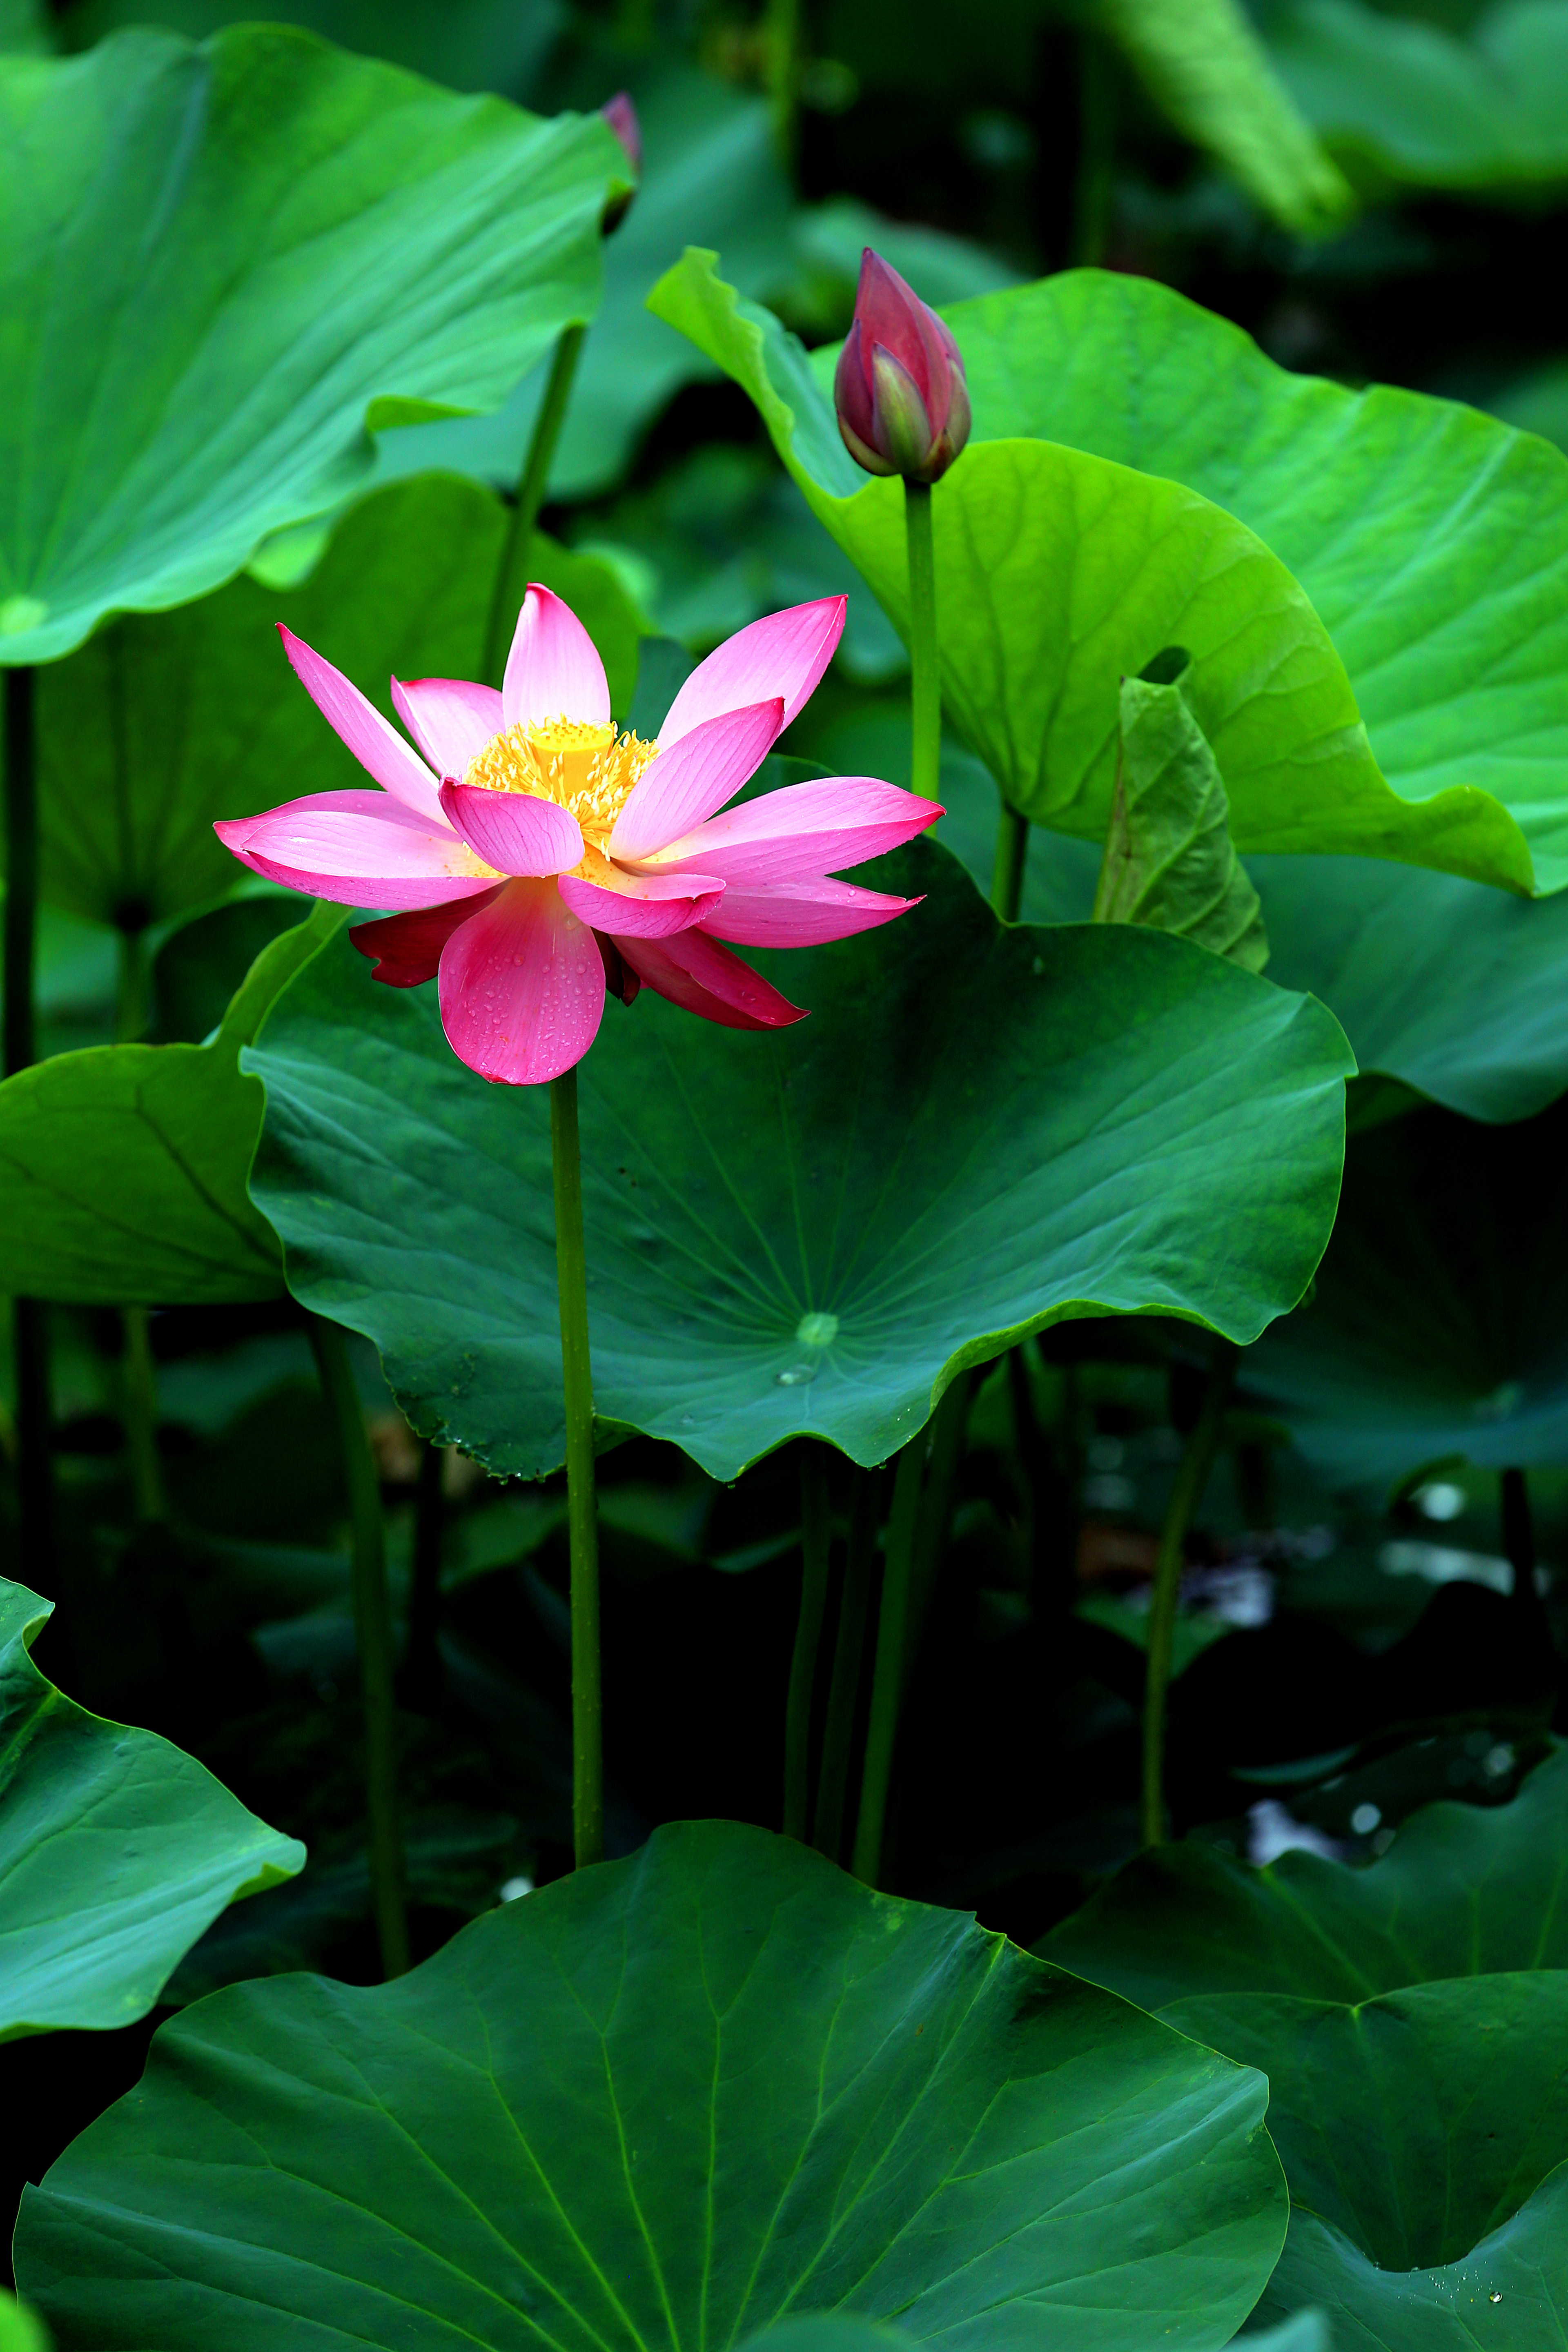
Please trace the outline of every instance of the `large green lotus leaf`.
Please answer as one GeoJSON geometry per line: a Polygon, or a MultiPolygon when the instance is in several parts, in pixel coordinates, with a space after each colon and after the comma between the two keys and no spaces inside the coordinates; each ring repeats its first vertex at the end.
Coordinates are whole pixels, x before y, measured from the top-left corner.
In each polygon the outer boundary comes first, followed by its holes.
{"type": "Polygon", "coordinates": [[[86,2132],[26,2200],[17,2235],[17,2280],[68,2351],[157,2344],[167,2352],[274,2352],[341,2341],[615,2351],[736,2343],[773,2321],[840,2309],[945,2345],[1115,2352],[1224,2345],[1258,2296],[1283,2235],[1283,2187],[1263,2123],[1267,2084],[1120,2001],[1021,1953],[968,1916],[875,1895],[801,1846],[749,1826],[710,1822],[664,1827],[631,1859],[577,1873],[475,1922],[407,1978],[368,1990],[300,1975],[218,1992],[160,2031],[142,2084],[86,2132]]]}
{"type": "Polygon", "coordinates": [[[344,909],[322,907],[262,950],[209,1044],[89,1047],[37,1064],[0,1084],[0,1291],[29,1291],[58,1301],[105,1304],[204,1305],[274,1297],[284,1287],[278,1241],[247,1196],[245,1185],[263,1110],[261,1088],[240,1071],[238,1058],[277,992],[346,919],[344,909]]]}
{"type": "Polygon", "coordinates": [[[1287,227],[1308,235],[1331,230],[1352,208],[1352,194],[1273,69],[1267,51],[1238,0],[1099,0],[1092,16],[1113,36],[1162,110],[1193,142],[1215,153],[1266,212],[1287,227]]]}
{"type": "MultiPolygon", "coordinates": [[[[1278,551],[1174,465],[1145,467],[1079,424],[1064,402],[1053,424],[1022,415],[999,422],[1001,404],[976,367],[977,437],[932,494],[943,706],[1016,808],[1042,824],[1102,840],[1111,804],[1119,682],[1172,646],[1192,656],[1184,688],[1219,763],[1241,849],[1355,852],[1405,859],[1529,890],[1531,857],[1516,821],[1471,774],[1401,773],[1393,791],[1373,755],[1341,649],[1278,551]]],[[[853,559],[902,634],[907,634],[907,567],[902,483],[863,476],[840,442],[824,371],[770,313],[742,299],[715,274],[714,255],[692,250],[656,287],[648,303],[723,365],[754,400],[779,453],[817,515],[853,559]]],[[[1026,289],[956,308],[967,362],[971,320],[996,310],[1008,324],[1033,316],[1026,289]]],[[[1114,417],[1128,358],[1104,336],[1093,360],[1104,409],[1114,417]]],[[[1184,368],[1185,396],[1207,408],[1216,391],[1202,352],[1184,368]]],[[[1568,531],[1552,610],[1568,631],[1568,531]]],[[[1516,667],[1535,676],[1548,657],[1507,647],[1516,667]]],[[[1568,461],[1542,448],[1568,491],[1568,461]]],[[[1397,567],[1397,550],[1384,556],[1379,583],[1397,567]]]]}
{"type": "Polygon", "coordinates": [[[1286,2168],[1293,2214],[1286,2252],[1259,2309],[1267,2316],[1315,2302],[1333,2310],[1344,2342],[1400,2352],[1495,2345],[1510,2352],[1558,2352],[1568,2276],[1568,1971],[1476,1976],[1417,1986],[1352,2007],[1265,1993],[1183,2000],[1161,2011],[1167,2022],[1269,2075],[1269,2128],[1286,2168]]]}
{"type": "Polygon", "coordinates": [[[1487,1468],[1561,1464],[1568,1444],[1568,1205],[1561,1178],[1568,1146],[1568,1100],[1527,1121],[1505,1127],[1482,1127],[1431,1108],[1351,1138],[1340,1217],[1310,1306],[1268,1337],[1247,1360],[1247,1391],[1289,1425],[1296,1444],[1329,1480],[1349,1488],[1387,1488],[1429,1462],[1458,1457],[1487,1468]]]}
{"type": "MultiPolygon", "coordinates": [[[[721,239],[745,290],[764,295],[793,275],[790,231],[791,199],[766,100],[729,89],[689,66],[669,65],[634,82],[645,151],[645,172],[634,205],[604,251],[604,299],[584,343],[551,473],[550,496],[574,499],[603,493],[623,475],[638,436],[683,384],[712,373],[709,363],[644,307],[648,289],[692,238],[721,239]]],[[[438,466],[510,486],[518,480],[548,373],[541,364],[493,415],[427,425],[382,440],[378,454],[379,478],[438,466]]]]}
{"type": "MultiPolygon", "coordinates": [[[[1428,809],[1456,788],[1478,787],[1511,811],[1530,846],[1538,887],[1555,890],[1568,881],[1568,460],[1561,451],[1467,406],[1381,385],[1360,392],[1278,368],[1241,330],[1149,280],[1081,270],[952,308],[948,315],[963,351],[979,442],[1035,434],[1189,486],[1248,524],[1299,580],[1346,666],[1377,761],[1396,793],[1428,809]]],[[[1520,883],[1517,845],[1509,862],[1494,821],[1490,835],[1501,860],[1479,878],[1520,883]]],[[[1284,846],[1244,836],[1243,847],[1284,846]]]]}
{"type": "MultiPolygon", "coordinates": [[[[1063,1317],[1102,1312],[1173,1312],[1246,1339],[1300,1297],[1324,1243],[1338,1193],[1346,1049],[1327,1013],[1183,941],[1130,926],[1005,929],[943,850],[923,843],[883,864],[874,878],[926,901],[895,924],[831,947],[757,960],[812,1018],[767,1036],[720,1030],[644,993],[629,1013],[613,1002],[581,1076],[590,1323],[600,1419],[672,1440],[721,1478],[799,1433],[821,1434],[866,1465],[881,1461],[921,1426],[956,1370],[1063,1317]]],[[[420,1430],[468,1448],[497,1471],[541,1475],[561,1462],[563,1438],[546,1092],[489,1087],[454,1058],[442,1035],[434,993],[382,988],[345,939],[289,989],[244,1065],[266,1079],[268,1111],[251,1192],[285,1243],[289,1286],[303,1301],[374,1338],[398,1397],[420,1430]]]]}
{"type": "Polygon", "coordinates": [[[1291,0],[1268,26],[1275,63],[1304,111],[1357,178],[1509,195],[1568,180],[1568,10],[1560,0],[1503,0],[1478,10],[1467,34],[1349,0],[1291,0]]]}
{"type": "Polygon", "coordinates": [[[156,1735],[106,1721],[76,1706],[46,1680],[27,1653],[53,1606],[19,1585],[0,1580],[0,2040],[59,2028],[113,2029],[146,2014],[182,1958],[229,1902],[293,1876],[305,1862],[305,1848],[258,1822],[202,1765],[156,1735]]]}
{"type": "MultiPolygon", "coordinates": [[[[472,483],[440,476],[393,486],[367,499],[342,522],[310,577],[290,588],[268,588],[248,577],[174,613],[122,617],[38,679],[42,893],[54,906],[135,927],[199,906],[234,887],[243,871],[212,832],[216,818],[244,815],[313,792],[364,785],[368,780],[289,670],[274,625],[283,621],[359,685],[391,719],[389,676],[479,677],[492,588],[505,538],[505,511],[492,493],[472,483]]],[[[556,588],[584,621],[605,657],[616,709],[628,707],[637,677],[639,618],[609,565],[536,535],[517,575],[518,601],[530,577],[556,588]]]]}
{"type": "MultiPolygon", "coordinates": [[[[1362,1072],[1389,1076],[1469,1118],[1501,1122],[1531,1116],[1568,1088],[1568,1029],[1561,1012],[1568,989],[1568,893],[1537,900],[1388,860],[1311,856],[1251,856],[1245,862],[1260,896],[1274,982],[1320,997],[1344,1027],[1362,1072]]],[[[1021,913],[1030,922],[1085,921],[1092,911],[1101,853],[1091,844],[1042,832],[1030,835],[1021,913]]],[[[837,770],[908,781],[910,738],[908,702],[878,701],[849,710],[812,740],[813,756],[837,770]]],[[[991,886],[997,821],[996,790],[977,761],[951,741],[944,745],[941,793],[949,812],[936,830],[987,893],[991,886]]]]}
{"type": "Polygon", "coordinates": [[[68,652],[111,610],[161,610],[206,592],[240,568],[265,535],[337,505],[372,475],[374,430],[423,417],[491,406],[569,320],[591,317],[599,294],[599,216],[608,190],[626,177],[623,151],[597,117],[540,121],[491,99],[458,99],[391,67],[340,54],[300,32],[241,26],[195,47],[170,34],[129,30],[75,59],[0,58],[0,661],[35,663],[68,652]]]}
{"type": "Polygon", "coordinates": [[[49,2352],[49,2342],[42,2325],[29,2309],[16,2301],[6,2290],[0,2288],[0,2352],[49,2352]]]}
{"type": "Polygon", "coordinates": [[[1039,1948],[1052,1959],[1152,2010],[1194,1994],[1272,1993],[1352,2002],[1437,1979],[1522,1969],[1568,1970],[1568,1748],[1561,1748],[1530,1775],[1510,1804],[1487,1809],[1447,1801],[1422,1808],[1406,1820],[1388,1853],[1364,1868],[1292,1850],[1260,1870],[1191,1840],[1161,1846],[1129,1862],[1077,1913],[1052,1930],[1039,1948]]]}
{"type": "MultiPolygon", "coordinates": [[[[287,20],[360,55],[384,58],[458,90],[487,90],[524,100],[561,31],[565,12],[561,0],[531,0],[521,8],[512,0],[289,0],[287,20]]],[[[147,0],[70,0],[67,12],[70,47],[83,49],[116,29],[147,21],[147,0]]],[[[157,22],[195,39],[248,17],[239,0],[157,0],[157,22]]]]}

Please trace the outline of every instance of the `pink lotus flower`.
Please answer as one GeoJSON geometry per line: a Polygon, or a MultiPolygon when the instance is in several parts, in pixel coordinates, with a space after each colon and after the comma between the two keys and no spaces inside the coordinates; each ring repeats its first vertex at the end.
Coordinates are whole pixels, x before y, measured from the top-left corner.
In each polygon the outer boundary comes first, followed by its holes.
{"type": "Polygon", "coordinates": [[[973,422],[962,357],[950,330],[891,267],[868,247],[863,255],[854,320],[836,369],[834,397],[842,440],[858,464],[876,476],[900,475],[927,486],[937,481],[964,449],[973,422]]]}
{"type": "Polygon", "coordinates": [[[764,618],[738,632],[687,678],[653,743],[615,730],[604,667],[585,628],[548,588],[530,586],[500,689],[454,680],[392,681],[392,698],[417,751],[341,673],[282,627],[288,658],[323,715],[382,790],[321,793],[253,817],[217,823],[217,835],[253,872],[322,898],[398,910],[350,933],[385,984],[412,987],[437,976],[443,1028],[456,1054],[488,1079],[531,1085],[557,1077],[590,1049],[608,988],[629,1004],[641,984],[723,1026],[765,1030],[805,1016],[723,943],[786,948],[827,942],[891,919],[917,903],[829,877],[910,839],[943,813],[939,805],[879,780],[839,777],[784,787],[721,814],[819,682],[843,630],[845,599],[828,598],[764,618]]]}

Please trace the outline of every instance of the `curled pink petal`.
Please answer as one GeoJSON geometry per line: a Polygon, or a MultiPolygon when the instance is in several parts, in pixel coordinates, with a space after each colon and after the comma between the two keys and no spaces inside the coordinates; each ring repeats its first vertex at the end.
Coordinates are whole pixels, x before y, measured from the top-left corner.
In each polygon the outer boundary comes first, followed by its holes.
{"type": "Polygon", "coordinates": [[[630,860],[644,858],[715,813],[750,779],[770,750],[784,724],[784,700],[776,696],[770,700],[722,712],[700,722],[650,763],[628,796],[608,839],[611,856],[630,860]]]}
{"type": "MultiPolygon", "coordinates": [[[[356,949],[374,964],[373,977],[381,983],[396,987],[419,986],[436,976],[443,949],[454,930],[483,908],[489,898],[464,897],[426,908],[392,915],[350,928],[348,937],[356,949]]],[[[506,885],[492,886],[491,898],[506,885]]]]}
{"type": "Polygon", "coordinates": [[[358,790],[311,795],[261,814],[215,824],[216,834],[242,863],[265,877],[337,903],[399,909],[427,908],[455,898],[473,897],[491,887],[499,877],[494,869],[481,863],[437,814],[433,825],[385,793],[358,790]]]}
{"type": "Polygon", "coordinates": [[[597,880],[574,874],[562,874],[557,884],[563,899],[578,918],[614,937],[664,938],[689,928],[719,906],[725,886],[715,878],[689,874],[645,877],[626,875],[606,860],[596,861],[597,880]]]}
{"type": "Polygon", "coordinates": [[[441,786],[441,806],[451,824],[474,853],[497,871],[519,877],[553,876],[578,864],[584,854],[583,837],[576,818],[558,803],[542,796],[466,785],[448,779],[441,786]]]}
{"type": "Polygon", "coordinates": [[[595,930],[595,935],[604,965],[606,991],[629,1007],[634,1003],[642,984],[638,974],[625,961],[613,938],[595,930]]]}
{"type": "Polygon", "coordinates": [[[888,922],[921,903],[920,898],[905,898],[869,890],[840,880],[822,878],[754,890],[727,890],[717,907],[700,919],[703,934],[749,947],[791,949],[828,943],[888,922]]]}
{"type": "Polygon", "coordinates": [[[422,815],[440,823],[437,778],[420,757],[352,682],[280,623],[279,630],[288,658],[311,698],[356,759],[388,793],[422,815]]]}
{"type": "Polygon", "coordinates": [[[766,616],[738,631],[702,662],[680,688],[656,740],[666,750],[703,721],[722,713],[778,698],[784,702],[784,727],[789,724],[806,702],[832,658],[843,629],[847,599],[840,596],[821,599],[766,616]]]}
{"type": "Polygon", "coordinates": [[[714,816],[646,862],[653,871],[685,866],[721,877],[731,887],[766,887],[777,883],[813,880],[879,855],[914,837],[944,813],[941,806],[894,785],[866,778],[830,778],[785,787],[714,816]]]}
{"type": "Polygon", "coordinates": [[[488,1080],[514,1085],[534,1085],[553,1079],[583,1058],[596,1035],[605,998],[605,968],[593,931],[570,913],[551,879],[512,879],[492,902],[451,933],[439,962],[439,1003],[444,1031],[455,1053],[488,1080]]]}
{"type": "Polygon", "coordinates": [[[434,678],[403,682],[393,677],[390,688],[394,706],[438,778],[462,775],[468,763],[503,727],[501,695],[496,689],[470,682],[434,678]]]}
{"type": "Polygon", "coordinates": [[[609,693],[603,664],[587,630],[561,599],[539,584],[528,586],[506,666],[502,692],[504,724],[539,725],[563,716],[578,721],[607,723],[611,717],[609,693]]]}
{"type": "Polygon", "coordinates": [[[616,935],[615,941],[625,961],[651,989],[678,1005],[720,1025],[749,1030],[769,1029],[790,1024],[807,1016],[806,1010],[795,1006],[726,948],[694,929],[661,941],[616,935]]]}

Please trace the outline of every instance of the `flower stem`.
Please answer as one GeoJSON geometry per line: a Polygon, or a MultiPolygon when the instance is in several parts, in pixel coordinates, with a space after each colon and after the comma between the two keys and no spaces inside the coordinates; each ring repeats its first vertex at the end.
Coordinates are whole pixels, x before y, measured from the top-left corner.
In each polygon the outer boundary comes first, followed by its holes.
{"type": "Polygon", "coordinates": [[[941,693],[931,486],[904,480],[910,616],[912,746],[910,780],[912,791],[923,797],[936,799],[940,782],[941,727],[941,693]]]}
{"type": "Polygon", "coordinates": [[[548,484],[550,470],[568,404],[585,329],[581,323],[564,328],[555,348],[542,401],[536,417],[495,575],[486,635],[482,674],[486,680],[499,684],[509,644],[508,614],[519,557],[526,559],[548,484]]]}
{"type": "Polygon", "coordinates": [[[878,1523],[879,1479],[878,1472],[857,1469],[853,1482],[850,1524],[813,1832],[813,1844],[832,1862],[839,1860],[853,1728],[858,1699],[878,1523]]]}
{"type": "Polygon", "coordinates": [[[1146,1848],[1164,1842],[1165,1814],[1163,1785],[1166,1703],[1171,1670],[1174,1622],[1186,1534],[1200,1503],[1217,1449],[1222,1423],[1235,1376],[1237,1350],[1229,1342],[1216,1339],[1199,1416],[1179,1464],[1162,1527],[1150,1612],[1143,1723],[1142,1834],[1146,1848]]]}
{"type": "Polygon", "coordinates": [[[565,1409],[571,1593],[574,1856],[578,1868],[603,1859],[603,1774],[598,1553],[595,1479],[594,1412],[586,1292],[576,1073],[575,1066],[550,1084],[557,1261],[565,1409]]]}
{"type": "Polygon", "coordinates": [[[821,1444],[809,1438],[803,1441],[801,1455],[802,1548],[801,1600],[786,1701],[784,1833],[804,1843],[807,1833],[809,1782],[809,1745],[816,1665],[826,1605],[831,1533],[826,1464],[821,1444]]]}
{"type": "Polygon", "coordinates": [[[435,1711],[441,1692],[443,1674],[439,1645],[442,1563],[445,1510],[442,1483],[444,1451],[437,1444],[421,1440],[415,1513],[412,1571],[403,1681],[405,1702],[421,1711],[435,1711]]]}
{"type": "Polygon", "coordinates": [[[990,900],[995,912],[1005,922],[1016,923],[1019,918],[1030,831],[1029,820],[1005,802],[1001,803],[990,900]]]}
{"type": "Polygon", "coordinates": [[[378,1478],[342,1328],[330,1319],[310,1315],[308,1327],[325,1402],[336,1438],[350,1516],[353,1599],[363,1717],[369,1862],[374,1911],[384,1978],[405,1973],[411,1964],[404,1898],[403,1855],[397,1801],[393,1633],[378,1478]]]}
{"type": "Polygon", "coordinates": [[[918,1520],[912,1558],[911,1590],[905,1648],[905,1684],[915,1657],[931,1603],[945,1543],[975,1376],[972,1369],[959,1371],[943,1394],[930,1426],[930,1465],[918,1520]]]}
{"type": "MultiPolygon", "coordinates": [[[[4,942],[4,1075],[14,1076],[36,1060],[34,977],[38,868],[34,671],[23,666],[5,672],[5,760],[6,872],[4,942]]],[[[12,1322],[15,1375],[18,1504],[18,1565],[21,1578],[52,1598],[54,1579],[50,1372],[47,1308],[39,1300],[17,1297],[13,1303],[12,1322]]]]}
{"type": "Polygon", "coordinates": [[[880,1877],[886,1810],[903,1681],[911,1570],[928,1433],[924,1429],[900,1451],[887,1534],[874,1675],[851,1870],[866,1885],[876,1886],[880,1877]]]}

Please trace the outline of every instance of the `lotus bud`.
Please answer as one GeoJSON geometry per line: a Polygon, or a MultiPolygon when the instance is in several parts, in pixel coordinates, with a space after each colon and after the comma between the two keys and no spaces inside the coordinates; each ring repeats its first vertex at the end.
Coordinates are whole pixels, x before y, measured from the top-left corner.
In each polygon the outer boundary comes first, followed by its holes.
{"type": "MultiPolygon", "coordinates": [[[[600,113],[625,152],[635,179],[640,181],[643,168],[643,151],[639,120],[629,94],[623,89],[600,107],[600,113]]],[[[603,233],[607,236],[619,226],[629,209],[635,192],[629,191],[615,198],[607,205],[602,222],[603,233]]]]}
{"type": "Polygon", "coordinates": [[[946,326],[881,257],[867,247],[863,256],[854,320],[839,358],[835,381],[835,401],[841,436],[854,459],[868,472],[929,485],[940,478],[963,449],[971,430],[971,412],[961,353],[946,326]]]}

